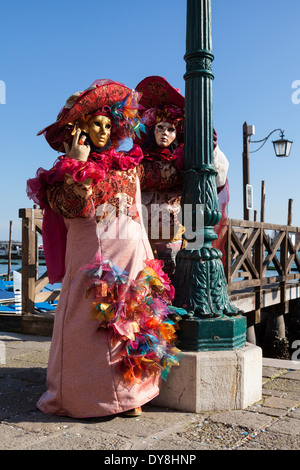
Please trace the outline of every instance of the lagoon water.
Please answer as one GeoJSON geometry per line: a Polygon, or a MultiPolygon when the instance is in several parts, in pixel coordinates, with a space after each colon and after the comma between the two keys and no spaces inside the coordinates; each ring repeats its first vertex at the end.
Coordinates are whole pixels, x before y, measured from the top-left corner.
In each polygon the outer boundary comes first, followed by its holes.
{"type": "MultiPolygon", "coordinates": [[[[5,274],[7,274],[8,270],[8,263],[3,258],[0,263],[0,275],[5,274]]],[[[19,270],[21,267],[21,260],[12,260],[11,263],[11,270],[19,270]]]]}
{"type": "MultiPolygon", "coordinates": [[[[6,260],[1,258],[0,263],[0,275],[7,274],[8,269],[8,265],[6,260]]],[[[11,264],[11,271],[20,269],[22,264],[20,260],[16,259],[12,259],[11,264]]],[[[41,275],[45,272],[46,268],[45,262],[46,261],[42,260],[42,263],[39,264],[39,275],[41,275]]],[[[266,276],[267,277],[272,276],[276,276],[278,275],[276,269],[275,271],[271,269],[271,270],[267,271],[266,276]]],[[[295,269],[296,271],[296,266],[294,261],[292,265],[293,270],[295,269]]],[[[242,279],[237,279],[240,280],[242,279]]]]}
{"type": "MultiPolygon", "coordinates": [[[[5,259],[1,259],[0,262],[0,275],[7,274],[8,272],[8,264],[6,260],[5,259]]],[[[21,261],[21,260],[16,259],[12,259],[11,262],[11,271],[21,269],[22,264],[21,261]]],[[[43,274],[45,272],[46,268],[45,264],[39,264],[39,275],[43,274]]]]}

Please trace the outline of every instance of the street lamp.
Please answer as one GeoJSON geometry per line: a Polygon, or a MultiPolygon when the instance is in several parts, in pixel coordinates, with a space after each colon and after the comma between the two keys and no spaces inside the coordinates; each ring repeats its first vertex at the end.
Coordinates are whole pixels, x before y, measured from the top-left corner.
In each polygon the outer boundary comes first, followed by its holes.
{"type": "Polygon", "coordinates": [[[291,147],[293,142],[286,139],[284,139],[284,131],[280,130],[281,134],[281,139],[274,141],[273,142],[275,153],[277,157],[287,157],[290,155],[291,147]]]}
{"type": "Polygon", "coordinates": [[[181,204],[183,209],[183,225],[188,226],[185,222],[185,207],[190,207],[197,221],[197,215],[203,214],[203,224],[195,223],[195,232],[196,242],[203,233],[204,242],[196,246],[187,239],[186,232],[182,235],[187,245],[180,250],[176,258],[176,269],[174,277],[175,297],[174,302],[176,306],[184,308],[187,314],[180,324],[178,335],[180,349],[186,351],[222,350],[237,349],[244,346],[246,341],[246,318],[239,314],[243,313],[231,302],[228,293],[226,280],[221,259],[222,253],[213,247],[212,243],[217,237],[213,227],[222,219],[219,210],[216,182],[216,172],[213,161],[212,79],[213,81],[212,64],[213,60],[211,34],[211,0],[187,0],[187,14],[186,67],[184,78],[186,83],[185,94],[185,134],[183,184],[181,204]]]}
{"type": "Polygon", "coordinates": [[[273,141],[274,150],[277,157],[287,157],[290,155],[291,147],[293,142],[288,140],[284,138],[284,132],[280,129],[275,129],[268,134],[268,136],[263,139],[256,141],[251,140],[251,136],[255,134],[254,126],[249,126],[246,121],[243,126],[243,194],[244,216],[244,220],[250,220],[250,208],[247,202],[249,198],[248,192],[250,187],[249,176],[249,154],[254,153],[260,150],[265,144],[273,133],[279,131],[281,135],[280,139],[273,141]],[[256,150],[249,151],[249,143],[262,143],[256,150]]]}

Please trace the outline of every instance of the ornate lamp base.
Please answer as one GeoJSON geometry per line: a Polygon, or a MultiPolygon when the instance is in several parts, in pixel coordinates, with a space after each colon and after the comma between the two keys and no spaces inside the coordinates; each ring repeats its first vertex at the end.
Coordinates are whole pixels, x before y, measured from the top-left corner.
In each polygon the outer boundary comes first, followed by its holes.
{"type": "Polygon", "coordinates": [[[182,250],[178,253],[176,261],[176,270],[174,278],[175,296],[175,305],[186,310],[187,314],[180,323],[180,329],[178,335],[180,349],[187,351],[228,350],[242,348],[246,343],[246,319],[238,308],[231,301],[228,294],[225,276],[219,250],[204,247],[195,251],[182,250]],[[185,282],[188,278],[189,283],[185,282]]]}
{"type": "Polygon", "coordinates": [[[186,351],[211,351],[232,350],[239,349],[245,346],[246,342],[246,318],[242,314],[231,318],[224,315],[217,318],[189,318],[180,322],[180,329],[178,335],[179,349],[186,351]]]}

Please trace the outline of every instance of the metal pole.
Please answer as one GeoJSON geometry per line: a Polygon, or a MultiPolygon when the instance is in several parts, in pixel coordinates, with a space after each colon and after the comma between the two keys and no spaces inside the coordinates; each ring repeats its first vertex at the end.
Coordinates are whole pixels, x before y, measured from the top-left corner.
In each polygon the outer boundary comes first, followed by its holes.
{"type": "Polygon", "coordinates": [[[213,162],[212,79],[212,62],[214,58],[212,51],[211,26],[211,0],[187,0],[187,30],[185,59],[186,63],[185,122],[185,162],[183,174],[182,210],[183,224],[186,228],[186,211],[192,207],[194,241],[185,232],[184,236],[187,246],[178,253],[176,261],[176,270],[174,278],[175,292],[175,304],[186,309],[188,315],[181,323],[179,335],[180,349],[194,351],[213,349],[231,349],[245,345],[245,317],[234,317],[241,312],[231,303],[227,290],[227,285],[221,259],[223,253],[212,247],[212,241],[218,238],[213,228],[220,220],[216,182],[216,173],[213,162]],[[196,222],[203,216],[201,226],[196,222]],[[202,244],[196,243],[201,239],[202,244]]]}
{"type": "Polygon", "coordinates": [[[213,133],[212,110],[212,81],[214,77],[212,71],[212,63],[214,59],[212,52],[211,23],[211,9],[210,0],[200,1],[193,1],[187,0],[187,19],[186,52],[185,56],[186,66],[186,71],[184,78],[186,83],[185,92],[186,100],[185,121],[186,125],[185,134],[185,168],[202,170],[204,164],[206,170],[213,170],[213,133]]]}

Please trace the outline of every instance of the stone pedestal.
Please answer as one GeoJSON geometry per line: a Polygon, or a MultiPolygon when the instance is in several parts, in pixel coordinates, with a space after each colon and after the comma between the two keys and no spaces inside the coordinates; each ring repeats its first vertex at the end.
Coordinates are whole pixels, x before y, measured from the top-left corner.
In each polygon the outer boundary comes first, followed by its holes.
{"type": "Polygon", "coordinates": [[[262,351],[258,346],[247,343],[243,348],[229,351],[215,351],[183,352],[183,356],[178,367],[172,367],[167,382],[163,381],[160,394],[151,403],[156,406],[167,407],[180,410],[198,413],[204,411],[210,411],[244,409],[262,398],[262,351]]]}

